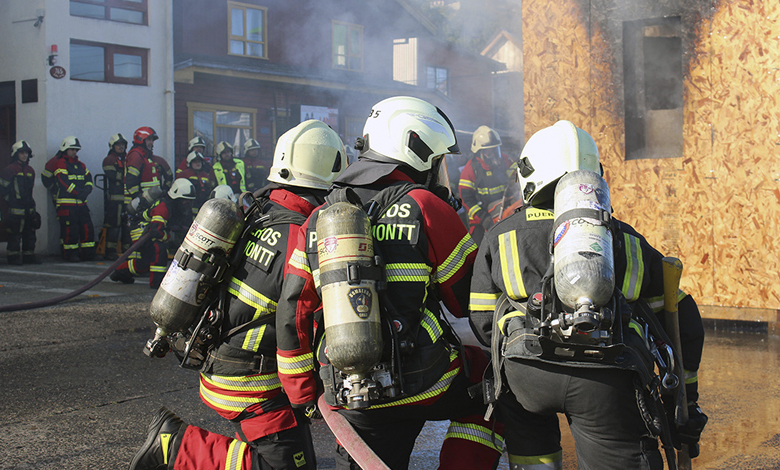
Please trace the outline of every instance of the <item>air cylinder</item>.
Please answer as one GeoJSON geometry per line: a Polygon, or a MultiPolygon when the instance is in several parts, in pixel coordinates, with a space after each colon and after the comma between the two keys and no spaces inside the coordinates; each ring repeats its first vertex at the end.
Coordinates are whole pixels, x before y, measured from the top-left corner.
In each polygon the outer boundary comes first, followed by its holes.
{"type": "Polygon", "coordinates": [[[316,225],[322,301],[327,344],[326,355],[333,366],[346,374],[363,374],[369,372],[381,359],[383,346],[379,300],[376,289],[376,279],[368,274],[374,266],[374,250],[370,220],[362,208],[347,202],[336,202],[319,213],[316,225]]]}
{"type": "Polygon", "coordinates": [[[554,274],[556,293],[562,303],[575,310],[588,305],[591,310],[595,310],[607,303],[613,295],[614,283],[614,264],[612,235],[609,224],[611,209],[609,187],[601,176],[589,170],[578,170],[566,174],[558,182],[555,190],[554,209],[555,216],[554,245],[554,274]]]}

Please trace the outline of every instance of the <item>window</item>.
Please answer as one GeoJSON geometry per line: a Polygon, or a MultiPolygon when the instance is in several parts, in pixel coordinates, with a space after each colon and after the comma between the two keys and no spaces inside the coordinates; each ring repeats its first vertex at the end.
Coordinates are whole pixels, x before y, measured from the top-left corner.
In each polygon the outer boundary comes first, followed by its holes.
{"type": "Polygon", "coordinates": [[[144,25],[148,25],[148,9],[147,0],[70,0],[70,15],[75,16],[99,19],[144,25]]]}
{"type": "Polygon", "coordinates": [[[148,50],[139,48],[109,44],[71,40],[70,47],[70,65],[71,71],[70,76],[71,80],[79,80],[138,85],[147,86],[148,68],[148,50]]]}
{"type": "Polygon", "coordinates": [[[333,22],[333,68],[355,71],[363,71],[363,26],[343,23],[333,22]]]}
{"type": "Polygon", "coordinates": [[[266,34],[267,9],[234,2],[228,2],[229,34],[229,54],[261,58],[267,58],[266,34]]]}
{"type": "Polygon", "coordinates": [[[436,90],[446,96],[448,96],[449,89],[448,84],[448,71],[446,68],[434,67],[429,66],[426,70],[427,74],[427,88],[436,90]]]}
{"type": "Polygon", "coordinates": [[[668,158],[681,157],[683,148],[683,79],[681,25],[680,16],[624,22],[623,26],[625,133],[626,160],[649,158],[668,158]]]}
{"type": "Polygon", "coordinates": [[[214,145],[224,140],[239,150],[249,138],[253,138],[255,126],[256,109],[187,102],[190,128],[194,130],[190,139],[200,135],[207,143],[206,154],[213,154],[214,145]]]}

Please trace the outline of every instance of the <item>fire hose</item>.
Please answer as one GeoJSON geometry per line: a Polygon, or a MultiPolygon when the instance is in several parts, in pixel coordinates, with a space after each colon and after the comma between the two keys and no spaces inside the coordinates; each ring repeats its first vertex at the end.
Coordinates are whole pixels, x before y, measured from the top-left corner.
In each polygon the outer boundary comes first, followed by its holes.
{"type": "Polygon", "coordinates": [[[90,289],[99,283],[120,265],[127,260],[131,253],[137,250],[152,236],[149,232],[143,235],[132,245],[110,266],[92,281],[78,289],[58,297],[44,300],[19,304],[0,306],[0,313],[4,312],[19,311],[47,307],[70,299],[90,289]]]}
{"type": "Polygon", "coordinates": [[[325,421],[341,445],[358,464],[362,468],[376,470],[389,470],[389,467],[380,459],[357,433],[350,423],[341,415],[338,412],[332,411],[325,401],[324,397],[321,394],[318,400],[318,407],[325,421]]]}

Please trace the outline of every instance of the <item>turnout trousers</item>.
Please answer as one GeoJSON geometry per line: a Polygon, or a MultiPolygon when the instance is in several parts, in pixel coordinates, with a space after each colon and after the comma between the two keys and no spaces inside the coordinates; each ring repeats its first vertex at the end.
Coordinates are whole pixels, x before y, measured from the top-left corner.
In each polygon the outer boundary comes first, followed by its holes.
{"type": "Polygon", "coordinates": [[[9,261],[13,259],[18,259],[22,256],[26,258],[34,255],[35,246],[37,239],[35,230],[32,225],[34,212],[24,215],[9,215],[6,222],[7,238],[7,254],[9,261]]]}
{"type": "Polygon", "coordinates": [[[95,252],[94,229],[89,210],[86,204],[81,205],[62,205],[57,208],[57,216],[60,223],[60,231],[63,244],[63,250],[65,258],[72,260],[77,259],[80,252],[81,260],[94,260],[95,252]]]}
{"type": "Polygon", "coordinates": [[[504,371],[511,393],[502,394],[499,404],[499,419],[505,423],[505,435],[511,470],[544,470],[561,468],[561,437],[557,413],[565,413],[574,438],[579,470],[627,469],[658,470],[663,469],[663,461],[655,437],[650,435],[640,414],[635,393],[634,372],[617,369],[576,368],[530,360],[505,360],[504,371]]]}
{"type": "Polygon", "coordinates": [[[237,470],[316,470],[316,461],[308,419],[289,406],[277,411],[294,412],[296,420],[299,424],[295,427],[271,434],[249,442],[210,432],[195,426],[188,426],[185,431],[175,461],[174,470],[209,470],[214,469],[237,470]]]}
{"type": "MultiPolygon", "coordinates": [[[[502,425],[493,421],[483,420],[486,408],[481,397],[471,398],[468,390],[474,383],[474,375],[480,375],[486,363],[480,364],[472,358],[472,380],[464,374],[462,368],[457,369],[457,374],[447,390],[434,403],[398,405],[360,411],[339,409],[339,413],[347,419],[366,443],[388,467],[394,470],[407,469],[416,439],[427,421],[451,421],[446,436],[440,451],[439,468],[443,470],[461,469],[465,470],[496,469],[503,448],[502,425]]],[[[351,458],[343,447],[337,446],[336,468],[340,470],[361,470],[351,458]]],[[[467,347],[467,354],[485,357],[482,353],[467,347]]]]}

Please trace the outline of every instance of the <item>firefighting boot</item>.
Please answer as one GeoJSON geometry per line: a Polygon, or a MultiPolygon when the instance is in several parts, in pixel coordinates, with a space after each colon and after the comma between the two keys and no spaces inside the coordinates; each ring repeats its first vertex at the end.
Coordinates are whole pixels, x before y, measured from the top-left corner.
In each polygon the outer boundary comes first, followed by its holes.
{"type": "Polygon", "coordinates": [[[126,269],[117,269],[109,276],[112,281],[120,282],[126,284],[133,284],[135,280],[134,277],[130,271],[126,269]]]}
{"type": "Polygon", "coordinates": [[[163,407],[157,412],[150,424],[147,438],[143,445],[136,454],[130,465],[130,470],[165,470],[172,469],[175,461],[177,452],[187,425],[183,421],[170,411],[163,407]]]}

